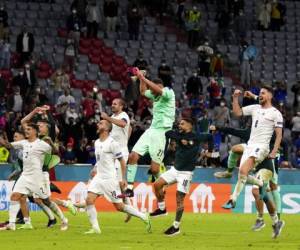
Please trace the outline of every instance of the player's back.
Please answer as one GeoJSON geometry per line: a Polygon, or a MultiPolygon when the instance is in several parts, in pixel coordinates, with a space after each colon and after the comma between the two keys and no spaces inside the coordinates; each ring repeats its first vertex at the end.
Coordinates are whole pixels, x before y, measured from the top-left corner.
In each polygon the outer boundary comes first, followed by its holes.
{"type": "Polygon", "coordinates": [[[117,178],[117,175],[115,165],[115,160],[120,157],[122,156],[121,149],[120,145],[110,136],[103,141],[99,139],[96,140],[95,143],[96,167],[97,165],[97,177],[103,179],[113,179],[117,178]]]}

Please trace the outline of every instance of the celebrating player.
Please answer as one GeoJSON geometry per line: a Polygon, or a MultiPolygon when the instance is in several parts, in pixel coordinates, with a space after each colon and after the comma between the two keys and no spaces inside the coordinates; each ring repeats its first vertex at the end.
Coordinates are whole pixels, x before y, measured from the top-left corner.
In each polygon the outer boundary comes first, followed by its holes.
{"type": "MultiPolygon", "coordinates": [[[[101,118],[108,121],[112,123],[112,130],[110,134],[110,135],[121,147],[122,154],[126,164],[128,160],[129,151],[128,148],[128,141],[131,132],[130,119],[127,113],[122,110],[125,108],[125,103],[123,99],[117,98],[112,101],[111,111],[112,109],[113,114],[111,117],[109,116],[104,112],[101,113],[101,118]]],[[[120,166],[120,162],[119,161],[115,161],[118,178],[118,179],[121,183],[122,179],[122,170],[120,166]]],[[[124,201],[126,204],[130,204],[130,201],[128,197],[125,197],[124,201]]],[[[127,223],[130,219],[130,214],[127,214],[125,221],[127,223]]]]}
{"type": "MultiPolygon", "coordinates": [[[[265,183],[269,183],[272,195],[273,201],[270,196],[268,191],[261,201],[257,185],[253,185],[252,193],[255,199],[255,202],[258,213],[258,217],[254,226],[252,227],[253,231],[258,231],[262,229],[265,225],[263,219],[263,202],[267,204],[268,211],[273,221],[273,237],[276,238],[280,234],[281,230],[284,225],[284,221],[280,221],[281,201],[279,191],[277,190],[278,176],[278,160],[271,159],[267,158],[264,161],[257,165],[254,171],[256,174],[257,178],[261,179],[265,183]],[[277,216],[274,215],[277,211],[277,216]]],[[[232,176],[232,172],[238,161],[238,156],[241,156],[243,152],[247,145],[245,144],[239,144],[234,146],[234,153],[237,157],[228,160],[231,171],[220,172],[216,172],[214,175],[218,178],[227,178],[232,176]]],[[[214,126],[210,126],[210,130],[218,130],[225,134],[230,134],[238,137],[245,141],[248,141],[250,136],[251,130],[249,129],[239,129],[223,127],[218,128],[214,126]]],[[[274,141],[272,136],[270,147],[270,149],[273,145],[274,141]]],[[[252,179],[251,177],[247,179],[248,184],[252,179]]]]}
{"type": "Polygon", "coordinates": [[[146,97],[153,101],[153,119],[150,128],[145,131],[133,148],[128,160],[127,171],[128,188],[124,194],[126,196],[132,197],[134,195],[133,190],[133,186],[137,170],[137,163],[139,158],[149,152],[151,159],[151,164],[150,169],[152,174],[158,177],[159,175],[160,166],[163,160],[166,141],[165,132],[171,129],[173,125],[175,117],[175,95],[173,90],[167,87],[164,87],[163,83],[159,78],[152,81],[148,80],[139,69],[135,68],[135,74],[140,81],[140,94],[146,97]]]}
{"type": "Polygon", "coordinates": [[[126,163],[122,156],[121,148],[119,145],[110,135],[112,128],[112,124],[106,120],[101,120],[97,125],[99,137],[95,142],[95,149],[97,173],[92,180],[88,188],[88,195],[86,200],[87,212],[92,228],[85,234],[100,234],[100,228],[97,219],[97,212],[94,203],[98,196],[105,195],[105,197],[109,198],[115,208],[119,211],[128,213],[141,219],[146,223],[147,231],[151,233],[151,225],[149,215],[143,213],[129,205],[124,204],[118,196],[121,194],[120,184],[118,179],[114,161],[117,159],[120,163],[122,171],[122,179],[121,184],[124,188],[126,185],[126,163]]]}
{"type": "MultiPolygon", "coordinates": [[[[249,171],[258,164],[268,157],[274,159],[278,151],[281,142],[282,136],[283,119],[281,114],[277,109],[272,106],[272,88],[268,86],[263,86],[260,91],[259,100],[260,105],[252,105],[240,108],[238,97],[242,94],[240,90],[235,90],[233,96],[233,111],[236,116],[252,116],[252,124],[250,138],[244,151],[240,164],[238,180],[233,193],[230,199],[222,208],[229,209],[234,208],[236,204],[236,201],[240,193],[243,189],[246,183],[249,171]],[[276,137],[274,146],[270,154],[269,144],[274,131],[275,129],[276,137]]],[[[263,198],[266,192],[267,184],[256,178],[252,178],[252,183],[261,187],[261,198],[263,198]]]]}
{"type": "Polygon", "coordinates": [[[156,195],[158,202],[158,208],[153,213],[149,214],[154,217],[167,214],[167,212],[164,198],[165,196],[164,187],[177,182],[176,204],[177,202],[176,216],[173,225],[164,232],[167,236],[175,235],[180,233],[179,227],[184,208],[184,200],[185,196],[189,191],[190,185],[197,160],[199,151],[199,146],[201,142],[208,142],[209,146],[208,151],[211,157],[214,146],[212,134],[202,133],[197,135],[192,132],[193,126],[193,121],[188,118],[182,118],[179,124],[179,132],[175,131],[169,131],[166,133],[166,137],[176,141],[176,150],[174,167],[161,175],[154,185],[156,195]]]}
{"type": "MultiPolygon", "coordinates": [[[[51,153],[51,149],[50,145],[43,141],[38,138],[38,128],[36,124],[28,123],[25,129],[25,135],[27,139],[9,143],[2,138],[0,138],[0,143],[8,147],[12,147],[16,149],[23,149],[23,171],[20,177],[17,181],[13,190],[11,197],[11,201],[9,211],[9,225],[0,229],[12,230],[16,230],[16,216],[20,208],[20,200],[25,196],[32,195],[35,199],[37,198],[48,199],[46,188],[44,184],[44,176],[42,170],[45,154],[51,153]]],[[[28,229],[32,229],[32,227],[29,215],[28,209],[24,208],[22,211],[24,217],[25,225],[21,228],[28,229]]]]}

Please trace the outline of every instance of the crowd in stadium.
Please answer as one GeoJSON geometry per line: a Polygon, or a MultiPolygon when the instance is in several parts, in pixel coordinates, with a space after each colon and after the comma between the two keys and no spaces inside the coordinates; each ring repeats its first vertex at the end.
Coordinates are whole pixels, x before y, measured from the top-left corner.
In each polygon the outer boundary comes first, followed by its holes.
{"type": "MultiPolygon", "coordinates": [[[[123,68],[122,79],[115,76],[117,81],[126,83],[118,84],[125,89],[113,90],[105,89],[88,79],[79,80],[73,72],[78,70],[80,58],[84,53],[85,43],[91,46],[124,29],[120,16],[122,11],[119,0],[98,1],[94,0],[74,0],[70,6],[67,14],[64,18],[65,27],[60,27],[58,34],[64,42],[63,61],[60,65],[52,64],[36,51],[37,40],[41,37],[32,31],[33,27],[24,26],[13,44],[11,38],[12,17],[5,4],[0,4],[0,125],[1,133],[11,141],[14,132],[20,125],[20,120],[38,106],[49,105],[51,109],[43,119],[48,119],[51,126],[55,123],[59,132],[57,142],[60,147],[60,155],[64,164],[84,163],[94,164],[96,160],[93,145],[96,136],[96,123],[101,117],[101,112],[111,113],[110,105],[114,98],[124,97],[127,103],[127,111],[131,119],[132,133],[128,144],[131,149],[151,121],[151,104],[144,98],[140,97],[137,82],[129,77],[127,68],[123,68]],[[83,82],[82,95],[78,97],[76,89],[77,85],[83,82]],[[98,35],[103,33],[103,38],[98,35]]],[[[237,87],[246,89],[257,95],[264,80],[253,78],[251,70],[256,62],[247,56],[245,52],[252,42],[247,39],[247,32],[258,30],[279,32],[288,22],[289,16],[283,1],[257,1],[256,23],[250,22],[246,14],[246,6],[243,0],[211,1],[187,1],[181,0],[173,1],[150,1],[152,6],[148,6],[148,1],[129,1],[126,12],[127,18],[128,40],[141,40],[140,30],[145,17],[152,16],[163,26],[166,20],[173,22],[176,34],[182,34],[189,47],[198,58],[197,67],[192,67],[186,72],[182,82],[176,81],[176,70],[166,57],[154,64],[159,67],[150,69],[153,61],[142,47],[136,48],[137,54],[131,65],[147,71],[150,78],[160,77],[167,86],[176,89],[176,84],[184,85],[183,92],[176,92],[177,107],[176,112],[177,118],[190,115],[196,122],[196,131],[201,132],[212,132],[214,139],[216,152],[220,152],[220,157],[208,162],[199,155],[199,165],[204,166],[225,167],[229,147],[235,140],[215,130],[210,130],[210,124],[219,127],[232,126],[237,127],[244,126],[250,122],[246,120],[240,122],[231,115],[231,93],[237,87]],[[230,44],[233,43],[239,45],[240,60],[234,65],[227,64],[228,57],[218,49],[217,44],[230,44]],[[201,26],[201,19],[212,7],[215,11],[215,22],[217,26],[217,32],[214,37],[201,26]],[[241,66],[241,73],[237,76],[240,80],[226,84],[223,78],[228,77],[236,78],[231,70],[235,66],[241,66]]],[[[300,168],[300,78],[293,82],[288,82],[284,79],[272,79],[275,101],[285,120],[284,137],[288,144],[288,158],[282,157],[283,167],[300,168]]],[[[175,149],[171,145],[167,150],[165,158],[165,165],[173,164],[175,149]]],[[[10,162],[9,151],[0,147],[0,163],[10,162]]],[[[38,3],[56,3],[52,1],[25,1],[29,6],[38,3]]],[[[142,162],[149,163],[146,157],[142,162]]]]}

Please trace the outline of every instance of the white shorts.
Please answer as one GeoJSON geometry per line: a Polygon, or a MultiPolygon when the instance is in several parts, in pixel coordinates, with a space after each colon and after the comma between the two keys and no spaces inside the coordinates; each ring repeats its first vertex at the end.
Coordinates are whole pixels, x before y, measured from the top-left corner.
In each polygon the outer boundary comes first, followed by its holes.
{"type": "Polygon", "coordinates": [[[117,196],[121,194],[120,186],[118,180],[116,179],[102,179],[100,178],[96,175],[91,181],[88,186],[88,192],[90,192],[94,193],[98,195],[104,195],[106,199],[113,203],[122,203],[122,199],[118,198],[117,196]]]}
{"type": "MultiPolygon", "coordinates": [[[[120,162],[117,158],[115,161],[115,166],[117,174],[117,177],[118,181],[122,181],[122,170],[120,164],[120,162]]],[[[128,149],[126,148],[127,149],[122,149],[122,150],[123,160],[124,158],[126,165],[128,160],[129,154],[128,149]]]]}
{"type": "Polygon", "coordinates": [[[177,191],[179,191],[186,194],[189,193],[190,185],[192,180],[193,174],[193,172],[187,171],[179,171],[174,168],[174,167],[170,167],[172,168],[170,169],[161,175],[160,178],[164,179],[168,184],[172,184],[177,183],[177,191]]]}
{"type": "Polygon", "coordinates": [[[268,157],[269,151],[269,147],[267,147],[263,145],[258,144],[255,144],[251,145],[246,145],[246,148],[245,146],[244,150],[240,163],[240,167],[248,158],[253,157],[255,158],[255,167],[260,163],[266,158],[268,157]]]}
{"type": "Polygon", "coordinates": [[[44,178],[43,182],[43,186],[45,186],[45,190],[46,188],[45,192],[48,196],[49,198],[51,195],[50,184],[50,180],[49,173],[47,172],[43,172],[44,178]]]}
{"type": "Polygon", "coordinates": [[[29,196],[33,196],[33,198],[38,198],[45,199],[49,197],[48,193],[47,192],[47,187],[45,184],[44,177],[43,175],[39,176],[32,177],[32,178],[21,175],[19,179],[17,180],[13,190],[13,192],[18,193],[20,193],[29,196]]]}

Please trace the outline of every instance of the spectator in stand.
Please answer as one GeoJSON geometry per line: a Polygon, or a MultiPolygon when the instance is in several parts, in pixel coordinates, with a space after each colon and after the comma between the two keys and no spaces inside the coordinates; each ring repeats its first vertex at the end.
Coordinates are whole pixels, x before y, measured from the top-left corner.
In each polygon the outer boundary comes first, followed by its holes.
{"type": "Polygon", "coordinates": [[[88,153],[87,162],[85,163],[90,164],[94,166],[96,163],[95,150],[96,149],[92,146],[88,145],[86,149],[88,153]]]}
{"type": "Polygon", "coordinates": [[[219,77],[223,77],[224,73],[224,61],[222,55],[218,52],[217,54],[212,57],[211,62],[210,69],[211,75],[217,75],[219,77]]]}
{"type": "Polygon", "coordinates": [[[230,113],[229,109],[226,105],[226,101],[225,100],[221,100],[220,102],[220,106],[215,107],[213,111],[213,118],[212,116],[213,124],[214,124],[218,127],[223,127],[227,126],[230,120],[230,113]]]}
{"type": "Polygon", "coordinates": [[[8,38],[5,38],[0,44],[0,68],[3,69],[9,69],[10,67],[11,50],[11,46],[8,38]]]}
{"type": "Polygon", "coordinates": [[[292,138],[295,140],[300,134],[300,112],[297,112],[295,116],[293,117],[291,122],[292,128],[292,138]]]}
{"type": "Polygon", "coordinates": [[[36,74],[32,68],[29,62],[26,62],[24,66],[24,74],[26,81],[27,95],[35,89],[37,83],[36,74]]]}
{"type": "Polygon", "coordinates": [[[275,83],[274,94],[274,99],[279,103],[284,103],[285,105],[287,96],[287,91],[285,83],[282,81],[278,81],[275,83]]]}
{"type": "Polygon", "coordinates": [[[186,28],[188,32],[188,44],[190,48],[193,48],[198,45],[199,35],[200,30],[200,26],[201,14],[197,7],[198,6],[193,6],[193,9],[188,11],[187,13],[186,20],[185,25],[186,23],[186,28]]]}
{"type": "Polygon", "coordinates": [[[161,64],[158,68],[158,76],[163,82],[165,87],[172,87],[172,72],[171,68],[167,63],[165,59],[162,59],[161,64]]]}
{"type": "Polygon", "coordinates": [[[7,89],[7,82],[3,77],[1,71],[0,74],[0,97],[4,97],[2,96],[6,95],[7,91],[6,93],[7,89]]]}
{"type": "Polygon", "coordinates": [[[198,74],[198,71],[196,70],[194,70],[193,75],[189,77],[189,79],[187,81],[186,90],[186,94],[189,96],[193,95],[198,96],[200,93],[201,95],[203,90],[203,86],[201,80],[201,79],[198,74]]]}
{"type": "Polygon", "coordinates": [[[118,10],[119,4],[117,0],[105,0],[104,3],[103,8],[104,16],[106,20],[106,31],[107,33],[112,31],[113,32],[117,31],[116,30],[118,17],[118,10]]]}
{"type": "Polygon", "coordinates": [[[89,119],[95,115],[95,110],[100,108],[98,106],[98,105],[96,101],[93,97],[93,93],[92,92],[88,92],[86,96],[83,100],[81,104],[82,106],[83,112],[83,116],[87,119],[89,119]]]}
{"type": "Polygon", "coordinates": [[[209,77],[210,72],[210,68],[211,58],[213,56],[214,52],[214,50],[210,47],[208,42],[205,42],[205,43],[197,48],[198,54],[199,52],[198,59],[198,65],[200,69],[200,75],[203,76],[209,77]]]}
{"type": "Polygon", "coordinates": [[[75,9],[79,18],[80,18],[80,22],[83,28],[86,24],[86,9],[88,2],[87,0],[74,0],[71,5],[70,9],[71,11],[75,9]]]}
{"type": "Polygon", "coordinates": [[[77,56],[77,51],[74,39],[71,37],[69,37],[66,42],[65,46],[64,55],[64,66],[68,72],[73,72],[75,63],[77,56]]]}
{"type": "Polygon", "coordinates": [[[46,95],[46,91],[44,87],[37,86],[35,89],[35,91],[37,95],[38,101],[37,106],[43,106],[49,103],[49,100],[47,96],[46,95]]]}
{"type": "Polygon", "coordinates": [[[229,42],[229,25],[231,20],[230,15],[226,9],[225,8],[221,8],[223,9],[217,13],[215,20],[218,24],[218,35],[217,37],[218,41],[222,42],[227,43],[229,42]]]}
{"type": "Polygon", "coordinates": [[[24,69],[20,67],[19,72],[13,79],[13,86],[18,86],[20,88],[20,92],[23,98],[26,96],[28,88],[28,83],[27,78],[24,73],[24,69]]]}
{"type": "Polygon", "coordinates": [[[16,113],[17,112],[22,112],[23,110],[23,99],[20,93],[20,88],[19,86],[15,86],[14,88],[14,92],[7,98],[7,106],[8,110],[16,113]]]}
{"type": "Polygon", "coordinates": [[[177,9],[176,14],[178,23],[181,28],[183,28],[185,23],[184,19],[185,11],[185,0],[177,0],[177,9]]]}
{"type": "Polygon", "coordinates": [[[59,97],[56,103],[56,109],[57,113],[64,115],[66,112],[71,103],[74,104],[75,104],[75,98],[71,95],[70,90],[69,88],[65,88],[64,93],[63,95],[59,96],[59,97]]]}
{"type": "Polygon", "coordinates": [[[65,72],[64,67],[60,67],[53,73],[50,79],[51,79],[51,84],[53,85],[54,93],[54,101],[56,102],[59,96],[63,93],[63,89],[70,88],[70,84],[69,75],[65,72]]]}
{"type": "Polygon", "coordinates": [[[128,27],[129,39],[132,40],[138,40],[139,36],[140,22],[142,20],[142,16],[139,9],[137,4],[135,3],[131,4],[133,5],[129,5],[127,12],[127,19],[128,27]]]}
{"type": "Polygon", "coordinates": [[[281,26],[284,22],[285,14],[285,7],[282,3],[278,3],[278,1],[277,0],[273,0],[272,6],[271,17],[271,30],[274,31],[280,31],[281,26]]]}
{"type": "Polygon", "coordinates": [[[144,58],[142,50],[139,50],[138,55],[136,59],[133,64],[134,67],[138,67],[141,70],[147,70],[148,66],[148,62],[144,58]]]}
{"type": "Polygon", "coordinates": [[[247,18],[244,14],[245,13],[241,10],[239,13],[239,17],[238,15],[235,19],[235,30],[237,42],[238,42],[245,39],[246,37],[249,26],[247,18]]]}
{"type": "Polygon", "coordinates": [[[24,63],[30,60],[32,52],[34,51],[34,47],[35,43],[33,34],[30,32],[28,32],[28,30],[26,26],[24,26],[22,31],[17,37],[16,46],[16,50],[19,54],[20,56],[20,64],[23,66],[24,63]]]}
{"type": "Polygon", "coordinates": [[[97,38],[98,30],[101,17],[100,10],[99,6],[97,5],[96,0],[90,0],[90,1],[87,6],[86,10],[87,16],[87,37],[90,38],[97,38]]]}
{"type": "Polygon", "coordinates": [[[300,169],[300,148],[299,148],[296,153],[292,160],[292,166],[295,168],[300,169]]]}
{"type": "Polygon", "coordinates": [[[4,40],[8,39],[9,30],[8,29],[8,16],[7,11],[6,11],[3,3],[1,3],[0,6],[0,40],[4,40]]]}
{"type": "Polygon", "coordinates": [[[248,53],[247,54],[248,43],[245,43],[243,44],[242,45],[241,53],[240,57],[241,61],[240,67],[241,73],[241,84],[246,84],[244,85],[249,86],[250,84],[250,59],[248,53]]]}
{"type": "Polygon", "coordinates": [[[207,88],[207,90],[209,94],[209,106],[212,110],[216,105],[219,105],[221,96],[221,89],[219,85],[216,80],[212,77],[210,80],[210,84],[207,88]]]}
{"type": "Polygon", "coordinates": [[[68,126],[71,123],[75,123],[75,121],[79,118],[78,114],[76,110],[76,106],[75,103],[70,103],[70,104],[67,109],[66,112],[65,118],[65,122],[68,126]],[[70,118],[71,120],[73,122],[70,122],[70,118]]]}
{"type": "Polygon", "coordinates": [[[83,137],[80,141],[78,149],[76,150],[76,154],[78,161],[78,163],[86,163],[88,159],[88,152],[86,148],[88,144],[88,141],[86,137],[83,137]]]}
{"type": "Polygon", "coordinates": [[[270,26],[271,19],[272,5],[270,1],[268,0],[264,0],[259,3],[258,6],[257,15],[258,25],[258,29],[261,30],[268,30],[270,26]]]}
{"type": "Polygon", "coordinates": [[[67,24],[66,24],[69,36],[71,36],[74,38],[76,47],[77,48],[79,47],[79,43],[81,34],[81,31],[83,26],[82,21],[78,14],[76,9],[72,9],[72,13],[68,16],[67,20],[67,24]]]}
{"type": "Polygon", "coordinates": [[[77,160],[75,152],[73,148],[73,144],[72,143],[68,143],[65,151],[62,158],[64,164],[73,164],[77,163],[77,160]]]}
{"type": "Polygon", "coordinates": [[[299,107],[300,99],[300,80],[298,80],[297,83],[296,83],[292,86],[291,90],[294,94],[294,96],[293,107],[297,109],[299,107]]]}
{"type": "Polygon", "coordinates": [[[244,0],[228,0],[228,10],[234,14],[234,17],[238,16],[240,12],[244,10],[244,0]]]}
{"type": "Polygon", "coordinates": [[[201,115],[197,121],[197,129],[198,133],[207,133],[209,132],[209,128],[210,120],[208,117],[208,112],[207,110],[203,110],[203,112],[202,117],[201,115]]]}

